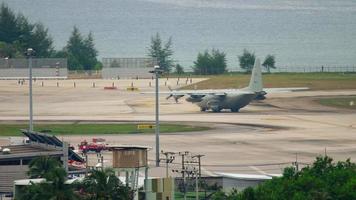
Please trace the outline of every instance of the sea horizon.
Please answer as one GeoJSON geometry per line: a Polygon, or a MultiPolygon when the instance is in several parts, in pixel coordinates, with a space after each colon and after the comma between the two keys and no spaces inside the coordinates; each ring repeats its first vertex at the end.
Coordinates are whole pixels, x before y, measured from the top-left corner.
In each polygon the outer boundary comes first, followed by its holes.
{"type": "Polygon", "coordinates": [[[77,26],[83,35],[93,32],[96,47],[99,52],[99,59],[110,57],[145,57],[150,43],[150,37],[159,33],[164,41],[172,37],[174,54],[173,59],[187,69],[192,66],[199,52],[215,48],[226,53],[229,69],[238,69],[238,57],[244,49],[254,52],[256,56],[262,59],[269,54],[275,55],[277,67],[328,66],[355,66],[356,60],[356,2],[346,0],[338,1],[328,1],[314,0],[306,2],[271,0],[266,1],[226,0],[213,0],[209,1],[197,0],[114,0],[101,1],[89,0],[65,0],[61,1],[47,0],[0,0],[5,3],[16,12],[21,12],[32,22],[41,22],[49,29],[49,33],[53,38],[55,49],[59,50],[65,46],[73,27],[77,26]]]}

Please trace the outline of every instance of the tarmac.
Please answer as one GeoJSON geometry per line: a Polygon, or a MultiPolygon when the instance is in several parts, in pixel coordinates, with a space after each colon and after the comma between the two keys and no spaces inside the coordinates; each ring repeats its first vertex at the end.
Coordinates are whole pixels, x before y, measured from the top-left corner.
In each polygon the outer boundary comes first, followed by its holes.
{"type": "MultiPolygon", "coordinates": [[[[213,127],[208,131],[180,133],[161,134],[160,141],[162,150],[169,151],[187,151],[205,155],[202,159],[203,175],[213,175],[217,172],[223,172],[249,174],[279,174],[285,166],[291,166],[296,160],[301,168],[312,163],[316,156],[326,154],[337,160],[356,159],[356,111],[352,110],[332,108],[320,105],[314,100],[321,98],[333,96],[356,95],[356,90],[336,90],[332,91],[307,91],[287,93],[268,94],[266,100],[255,102],[242,109],[239,113],[232,113],[226,110],[220,113],[206,112],[202,113],[197,106],[185,101],[183,97],[178,104],[172,99],[166,100],[167,95],[160,95],[160,121],[165,122],[185,123],[213,127]]],[[[141,92],[154,92],[154,81],[150,79],[137,80],[42,80],[37,80],[34,84],[34,122],[50,122],[63,123],[68,122],[87,123],[91,122],[102,123],[143,122],[154,121],[154,94],[141,94],[141,92]],[[118,89],[105,90],[104,86],[111,86],[114,84],[118,89]],[[127,87],[133,86],[138,88],[138,91],[127,91],[127,87]]],[[[0,123],[26,123],[28,119],[28,86],[26,81],[24,86],[13,80],[1,80],[0,85],[0,123]]],[[[155,136],[151,134],[125,134],[123,135],[99,135],[94,137],[104,137],[110,144],[134,144],[155,147],[155,136]]],[[[190,83],[186,78],[182,78],[177,82],[177,78],[160,80],[161,91],[168,91],[167,85],[177,88],[190,83]]],[[[148,153],[151,166],[150,176],[160,176],[164,174],[164,170],[154,167],[154,148],[148,153]]],[[[73,136],[60,137],[75,146],[85,139],[90,140],[93,136],[73,136]]],[[[169,166],[173,169],[181,168],[178,159],[169,166]]],[[[111,162],[110,153],[105,153],[105,162],[108,166],[111,162]]],[[[0,137],[0,145],[8,143],[8,137],[0,137]]],[[[193,83],[205,79],[191,79],[193,83]]],[[[175,176],[180,174],[170,174],[175,176]]]]}

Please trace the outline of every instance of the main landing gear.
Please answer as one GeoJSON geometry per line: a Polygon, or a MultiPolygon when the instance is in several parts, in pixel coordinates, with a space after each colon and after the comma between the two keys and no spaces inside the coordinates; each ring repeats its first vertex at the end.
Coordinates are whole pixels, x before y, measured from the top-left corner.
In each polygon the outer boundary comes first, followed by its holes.
{"type": "Polygon", "coordinates": [[[239,109],[237,108],[231,108],[231,112],[239,112],[239,109]]]}

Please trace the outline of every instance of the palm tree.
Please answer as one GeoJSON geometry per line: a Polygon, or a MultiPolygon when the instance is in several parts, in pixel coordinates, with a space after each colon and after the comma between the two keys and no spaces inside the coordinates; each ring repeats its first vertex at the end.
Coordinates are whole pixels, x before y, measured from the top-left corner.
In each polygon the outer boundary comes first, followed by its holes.
{"type": "Polygon", "coordinates": [[[108,168],[104,170],[92,170],[89,176],[84,179],[82,183],[79,183],[79,186],[86,195],[87,199],[94,200],[124,200],[133,199],[133,191],[128,187],[123,185],[112,169],[108,168]]]}
{"type": "Polygon", "coordinates": [[[65,183],[67,179],[67,174],[65,170],[61,165],[61,163],[53,158],[49,157],[38,157],[30,162],[29,167],[30,169],[28,173],[31,178],[45,178],[44,182],[36,184],[32,183],[32,184],[25,188],[23,194],[17,199],[24,200],[48,199],[53,200],[69,200],[76,199],[76,195],[75,195],[73,190],[73,186],[65,183]]]}
{"type": "Polygon", "coordinates": [[[73,186],[69,184],[65,184],[67,174],[63,168],[56,168],[52,170],[51,171],[51,172],[46,174],[46,181],[36,184],[33,183],[27,187],[25,189],[23,193],[20,197],[17,197],[17,199],[22,200],[36,200],[40,199],[59,200],[73,200],[77,197],[74,193],[73,186]]]}
{"type": "Polygon", "coordinates": [[[49,184],[43,183],[44,188],[46,192],[50,194],[51,198],[49,199],[62,200],[71,200],[76,198],[75,194],[74,193],[73,186],[65,183],[67,179],[67,174],[64,168],[56,168],[46,175],[45,177],[49,184]]]}
{"type": "Polygon", "coordinates": [[[62,166],[61,163],[53,158],[46,156],[42,156],[34,159],[29,163],[29,169],[28,174],[30,177],[31,178],[44,178],[47,173],[56,168],[58,168],[62,166]]]}

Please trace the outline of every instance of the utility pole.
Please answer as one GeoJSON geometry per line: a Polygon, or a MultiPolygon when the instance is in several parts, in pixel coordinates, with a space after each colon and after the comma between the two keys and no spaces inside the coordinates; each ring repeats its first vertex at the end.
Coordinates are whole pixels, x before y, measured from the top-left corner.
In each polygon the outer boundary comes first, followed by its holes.
{"type": "Polygon", "coordinates": [[[165,160],[166,164],[166,175],[167,179],[169,175],[168,171],[169,169],[169,163],[172,163],[174,161],[175,157],[174,155],[177,153],[171,152],[165,152],[162,150],[161,152],[164,156],[165,154],[165,159],[161,159],[161,160],[165,160]]]}
{"type": "Polygon", "coordinates": [[[195,156],[198,160],[198,170],[199,180],[201,177],[201,157],[205,156],[206,155],[199,154],[192,157],[195,158],[195,156]]]}
{"type": "Polygon", "coordinates": [[[182,176],[183,180],[184,194],[184,200],[186,200],[186,184],[185,181],[186,183],[185,178],[185,171],[184,158],[185,154],[182,154],[182,176]]]}
{"type": "Polygon", "coordinates": [[[296,153],[296,159],[294,164],[297,172],[299,171],[298,157],[298,153],[296,153]]]}
{"type": "MultiPolygon", "coordinates": [[[[187,183],[190,178],[195,178],[195,184],[196,200],[199,200],[199,181],[201,177],[201,159],[204,155],[199,154],[195,155],[189,152],[190,151],[185,151],[183,152],[178,152],[178,153],[181,157],[181,166],[182,164],[181,170],[172,170],[172,172],[178,172],[182,174],[183,190],[183,194],[184,200],[188,199],[187,198],[187,194],[186,196],[187,190],[187,183]],[[198,168],[196,167],[197,165],[198,163],[198,168]],[[188,180],[185,179],[189,178],[188,179],[188,180]]],[[[170,157],[168,157],[169,153],[172,153],[170,152],[161,152],[166,156],[166,160],[170,160],[170,157]]]]}
{"type": "Polygon", "coordinates": [[[198,161],[192,161],[192,163],[198,163],[198,167],[197,171],[194,167],[194,170],[196,177],[195,176],[196,180],[196,199],[198,200],[199,198],[199,182],[202,179],[201,178],[201,157],[205,156],[201,154],[198,154],[191,157],[194,158],[192,159],[197,158],[198,161]],[[200,180],[198,182],[198,177],[199,179],[200,180]]]}
{"type": "Polygon", "coordinates": [[[185,156],[188,155],[189,152],[185,151],[186,152],[179,152],[179,153],[182,157],[182,169],[181,174],[182,172],[183,187],[184,193],[183,191],[184,196],[184,200],[186,200],[186,187],[185,174],[186,170],[185,165],[185,156]]]}
{"type": "Polygon", "coordinates": [[[195,187],[196,191],[196,200],[199,200],[199,190],[198,175],[197,170],[195,170],[195,183],[196,189],[195,187]]]}
{"type": "Polygon", "coordinates": [[[29,77],[29,131],[32,132],[33,130],[33,106],[32,89],[32,57],[35,52],[32,48],[28,48],[26,52],[26,56],[28,57],[29,77]]]}

